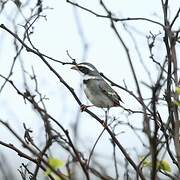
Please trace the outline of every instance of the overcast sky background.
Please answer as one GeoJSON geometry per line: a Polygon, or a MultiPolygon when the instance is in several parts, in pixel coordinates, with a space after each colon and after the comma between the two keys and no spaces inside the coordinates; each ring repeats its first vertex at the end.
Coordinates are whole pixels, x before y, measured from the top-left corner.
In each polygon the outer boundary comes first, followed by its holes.
{"type": "MultiPolygon", "coordinates": [[[[130,90],[136,92],[136,90],[132,75],[125,52],[123,48],[112,30],[108,19],[102,19],[80,9],[75,8],[64,0],[43,1],[44,7],[48,6],[54,9],[43,11],[47,16],[47,22],[43,19],[37,21],[31,40],[39,51],[62,61],[71,61],[67,55],[66,50],[68,50],[71,56],[77,60],[77,62],[86,61],[95,65],[99,71],[103,73],[116,83],[124,87],[124,81],[130,90]],[[84,55],[83,40],[89,46],[84,55]]],[[[45,102],[49,113],[51,114],[69,130],[74,120],[74,116],[79,108],[73,97],[69,92],[57,79],[41,61],[41,60],[34,55],[23,50],[22,58],[26,70],[32,74],[32,65],[38,78],[39,90],[50,99],[45,102]]],[[[23,136],[23,131],[22,122],[25,122],[33,131],[33,135],[34,139],[41,138],[43,125],[36,113],[31,111],[31,105],[25,104],[23,99],[21,99],[8,83],[0,95],[0,107],[1,119],[8,121],[14,128],[17,132],[23,136]]],[[[112,1],[108,0],[104,2],[111,11],[119,18],[136,17],[143,17],[152,19],[156,21],[163,22],[163,17],[161,5],[161,1],[153,0],[150,1],[142,0],[133,1],[127,0],[112,1]]],[[[145,65],[148,67],[153,80],[157,77],[158,70],[150,60],[146,37],[151,32],[155,34],[162,30],[160,26],[144,21],[129,21],[124,23],[126,23],[128,30],[130,30],[136,40],[140,53],[145,65]]],[[[97,137],[100,133],[102,129],[99,124],[85,113],[81,114],[79,135],[80,141],[79,148],[84,151],[92,147],[97,137]]],[[[1,29],[0,34],[0,73],[6,76],[9,72],[15,52],[12,43],[13,38],[1,29]]],[[[131,38],[123,26],[121,22],[116,23],[118,29],[130,51],[137,75],[139,79],[151,85],[148,77],[141,63],[131,38]]],[[[116,131],[121,133],[117,139],[132,153],[136,153],[131,149],[135,148],[139,153],[143,154],[142,145],[129,128],[123,125],[116,131]]],[[[79,93],[81,79],[78,73],[71,70],[69,65],[63,66],[61,64],[50,62],[51,64],[68,83],[79,93]]],[[[17,12],[17,8],[14,3],[10,2],[0,16],[0,23],[4,24],[10,29],[14,28],[11,23],[17,12]]],[[[111,145],[108,140],[106,132],[96,148],[96,154],[101,153],[107,160],[111,159],[111,145]]],[[[76,1],[76,2],[100,14],[107,15],[97,0],[77,1],[76,1]]],[[[123,99],[125,107],[137,110],[139,105],[126,93],[121,90],[114,88],[123,99]]],[[[163,34],[158,37],[154,51],[155,57],[162,63],[165,57],[164,50],[164,45],[162,45],[163,34]]],[[[16,86],[23,89],[23,79],[19,61],[17,60],[12,78],[16,86]]],[[[110,116],[115,116],[123,122],[127,122],[127,113],[123,113],[122,108],[113,108],[110,112],[110,116]]],[[[22,160],[13,152],[1,146],[0,149],[10,155],[10,163],[13,153],[15,156],[14,162],[11,166],[19,167],[22,160]]],[[[141,115],[133,115],[128,117],[130,122],[138,127],[142,127],[142,119],[141,115]]],[[[7,132],[7,130],[1,127],[1,133],[0,138],[7,142],[14,142],[14,137],[7,132]]],[[[175,0],[170,1],[171,8],[170,12],[171,16],[170,19],[174,17],[175,13],[180,5],[179,1],[175,0]]],[[[23,32],[24,30],[20,25],[25,23],[19,12],[15,21],[19,26],[18,32],[23,32]]],[[[147,87],[142,86],[143,98],[150,98],[151,92],[147,87]]],[[[29,6],[33,6],[33,1],[25,8],[21,10],[26,18],[30,14],[29,6]]],[[[60,149],[54,149],[55,154],[66,161],[66,157],[60,149]]],[[[104,112],[98,108],[90,108],[93,112],[97,113],[100,117],[104,117],[104,112]]],[[[34,82],[28,79],[32,92],[34,91],[34,82]]],[[[88,102],[82,93],[82,100],[86,105],[88,102]]],[[[179,23],[174,27],[179,28],[179,23]]],[[[1,78],[0,83],[4,83],[1,78]]]]}

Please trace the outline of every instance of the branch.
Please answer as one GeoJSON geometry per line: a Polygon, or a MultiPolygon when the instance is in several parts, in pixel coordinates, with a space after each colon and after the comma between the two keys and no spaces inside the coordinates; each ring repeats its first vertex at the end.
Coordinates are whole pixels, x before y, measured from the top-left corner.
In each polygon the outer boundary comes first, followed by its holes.
{"type": "Polygon", "coordinates": [[[73,2],[69,0],[66,0],[67,3],[71,3],[70,4],[79,8],[96,16],[97,17],[103,18],[110,19],[115,22],[124,21],[139,21],[139,20],[143,21],[147,21],[158,25],[164,28],[163,24],[162,24],[159,22],[146,18],[139,17],[133,18],[127,17],[129,18],[121,18],[111,17],[108,15],[102,15],[95,12],[90,9],[87,8],[82,6],[77,3],[73,2]]]}

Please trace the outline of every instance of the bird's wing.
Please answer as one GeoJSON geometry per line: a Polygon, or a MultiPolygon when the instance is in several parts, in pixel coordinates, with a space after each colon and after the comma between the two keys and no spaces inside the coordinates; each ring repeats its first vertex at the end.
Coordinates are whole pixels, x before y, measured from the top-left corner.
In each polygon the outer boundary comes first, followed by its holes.
{"type": "Polygon", "coordinates": [[[101,84],[100,82],[99,85],[100,89],[109,97],[115,102],[115,104],[119,105],[119,101],[123,102],[120,97],[116,92],[116,91],[111,88],[111,87],[106,81],[102,80],[101,84]]]}

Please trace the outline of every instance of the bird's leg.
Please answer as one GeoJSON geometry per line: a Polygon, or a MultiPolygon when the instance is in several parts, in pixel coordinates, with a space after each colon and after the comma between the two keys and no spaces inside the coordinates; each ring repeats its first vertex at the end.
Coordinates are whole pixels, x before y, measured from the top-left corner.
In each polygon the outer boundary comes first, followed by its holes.
{"type": "Polygon", "coordinates": [[[109,113],[109,109],[108,107],[105,111],[105,120],[103,125],[106,126],[107,126],[108,117],[109,113]]]}
{"type": "Polygon", "coordinates": [[[80,107],[81,112],[85,111],[87,108],[95,106],[93,105],[86,105],[82,104],[80,107]]]}

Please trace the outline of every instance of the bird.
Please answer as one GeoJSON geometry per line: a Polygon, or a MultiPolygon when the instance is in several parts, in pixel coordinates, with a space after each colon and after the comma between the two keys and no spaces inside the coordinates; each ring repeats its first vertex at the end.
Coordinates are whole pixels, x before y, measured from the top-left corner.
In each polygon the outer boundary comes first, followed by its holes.
{"type": "Polygon", "coordinates": [[[82,62],[84,63],[79,63],[71,67],[71,69],[78,71],[82,76],[83,78],[83,86],[85,94],[91,103],[95,106],[101,108],[105,108],[108,110],[112,107],[116,107],[121,106],[119,102],[123,102],[118,94],[103,78],[98,71],[95,66],[90,63],[86,62],[82,62]]]}

